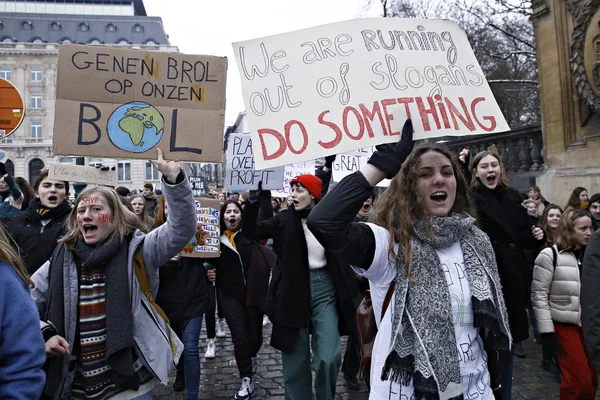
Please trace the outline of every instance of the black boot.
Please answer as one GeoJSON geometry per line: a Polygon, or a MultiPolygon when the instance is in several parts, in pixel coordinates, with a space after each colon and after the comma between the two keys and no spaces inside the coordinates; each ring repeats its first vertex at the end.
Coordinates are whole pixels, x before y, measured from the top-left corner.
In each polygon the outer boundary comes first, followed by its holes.
{"type": "Polygon", "coordinates": [[[177,370],[177,373],[175,381],[173,384],[173,390],[176,392],[180,392],[184,390],[185,388],[185,380],[183,368],[177,370]]]}

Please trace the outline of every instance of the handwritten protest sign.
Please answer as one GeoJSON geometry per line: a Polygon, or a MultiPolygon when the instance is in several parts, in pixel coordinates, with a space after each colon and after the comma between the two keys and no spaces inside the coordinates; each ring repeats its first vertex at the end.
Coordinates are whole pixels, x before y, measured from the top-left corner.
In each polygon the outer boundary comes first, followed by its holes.
{"type": "Polygon", "coordinates": [[[225,188],[229,190],[249,190],[258,189],[258,183],[262,180],[262,188],[266,190],[275,189],[281,189],[283,184],[284,167],[275,167],[256,171],[252,149],[252,141],[249,134],[234,134],[229,137],[226,158],[226,167],[225,188]]]}
{"type": "MultiPolygon", "coordinates": [[[[362,167],[366,165],[370,157],[375,150],[374,145],[373,147],[355,150],[342,154],[338,154],[332,166],[332,180],[335,182],[340,182],[344,177],[362,169],[362,167]]],[[[384,179],[375,186],[382,187],[388,187],[390,183],[390,179],[384,179]]]]}
{"type": "Polygon", "coordinates": [[[195,200],[197,223],[197,232],[188,244],[184,248],[180,255],[184,257],[205,258],[216,258],[220,256],[220,220],[219,216],[220,210],[220,203],[217,199],[196,198],[195,200]]]}
{"type": "Polygon", "coordinates": [[[509,128],[495,100],[463,30],[450,20],[435,20],[383,18],[379,19],[357,19],[233,44],[241,79],[257,168],[271,167],[320,157],[398,140],[405,118],[412,118],[416,139],[444,136],[468,135],[507,131],[509,128]]]}
{"type": "Polygon", "coordinates": [[[201,177],[192,176],[188,176],[188,180],[190,184],[192,191],[193,196],[196,197],[206,194],[205,182],[203,178],[201,177]]]}
{"type": "Polygon", "coordinates": [[[315,174],[315,166],[314,159],[306,162],[300,162],[288,165],[285,166],[283,181],[283,189],[271,191],[272,196],[277,197],[288,197],[291,193],[291,188],[290,183],[293,178],[299,175],[304,174],[315,174]]]}
{"type": "Polygon", "coordinates": [[[49,179],[56,180],[60,180],[72,182],[86,182],[84,183],[112,186],[117,186],[117,172],[114,168],[104,171],[95,167],[74,165],[70,164],[50,164],[48,169],[49,173],[49,179]]]}
{"type": "Polygon", "coordinates": [[[54,154],[146,159],[156,158],[156,147],[160,147],[166,159],[176,159],[182,161],[197,161],[220,162],[222,158],[221,146],[224,123],[225,91],[227,60],[220,57],[146,51],[109,47],[60,44],[59,51],[53,150],[54,154]]]}

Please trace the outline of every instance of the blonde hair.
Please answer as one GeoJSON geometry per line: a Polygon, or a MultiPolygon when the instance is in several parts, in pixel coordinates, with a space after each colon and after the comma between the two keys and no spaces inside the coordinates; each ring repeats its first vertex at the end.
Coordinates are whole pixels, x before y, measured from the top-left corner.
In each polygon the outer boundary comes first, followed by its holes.
{"type": "MultiPolygon", "coordinates": [[[[147,204],[146,200],[144,196],[140,194],[135,194],[130,197],[129,204],[131,205],[132,201],[136,199],[140,199],[142,200],[144,205],[144,209],[142,215],[137,217],[141,219],[143,225],[145,225],[148,230],[152,229],[153,225],[154,225],[154,221],[148,214],[146,209],[147,205],[147,204]]],[[[159,197],[163,197],[161,196],[156,196],[159,197]]]]}
{"type": "Polygon", "coordinates": [[[498,161],[500,170],[500,178],[496,188],[501,190],[509,187],[509,183],[507,174],[504,166],[498,154],[494,152],[490,151],[482,151],[477,154],[474,158],[471,164],[472,177],[471,184],[471,188],[476,189],[483,187],[483,185],[480,181],[477,175],[477,168],[482,159],[488,156],[493,156],[498,161]]]}
{"type": "Polygon", "coordinates": [[[67,222],[68,234],[59,240],[66,244],[68,248],[72,250],[77,240],[82,238],[77,221],[77,209],[79,204],[83,198],[91,196],[93,194],[97,194],[103,197],[107,202],[112,214],[112,228],[109,234],[109,240],[113,240],[117,235],[122,243],[126,236],[132,233],[137,229],[143,230],[141,221],[137,215],[128,209],[122,204],[116,191],[112,188],[101,186],[97,187],[89,187],[83,190],[76,200],[73,208],[67,222]]]}
{"type": "Polygon", "coordinates": [[[16,250],[12,247],[10,242],[8,238],[9,237],[4,227],[0,223],[0,259],[10,264],[17,274],[30,288],[34,288],[35,286],[28,273],[26,267],[16,250]]]}
{"type": "Polygon", "coordinates": [[[474,214],[471,203],[468,186],[456,162],[449,152],[442,146],[426,144],[416,148],[405,161],[399,173],[392,179],[389,187],[381,196],[371,221],[385,228],[390,232],[389,252],[390,260],[394,259],[397,261],[404,262],[406,274],[410,278],[410,274],[412,262],[412,248],[410,243],[414,230],[415,222],[428,216],[422,205],[421,199],[417,192],[417,169],[422,155],[430,151],[435,151],[446,157],[451,164],[456,182],[456,197],[451,212],[474,214]],[[395,252],[395,243],[399,243],[399,253],[395,252]]]}
{"type": "Polygon", "coordinates": [[[580,247],[575,240],[574,235],[575,232],[574,227],[575,221],[586,216],[592,220],[591,214],[585,210],[579,209],[569,209],[562,214],[557,231],[557,238],[555,243],[560,250],[572,250],[580,248],[580,247]]]}

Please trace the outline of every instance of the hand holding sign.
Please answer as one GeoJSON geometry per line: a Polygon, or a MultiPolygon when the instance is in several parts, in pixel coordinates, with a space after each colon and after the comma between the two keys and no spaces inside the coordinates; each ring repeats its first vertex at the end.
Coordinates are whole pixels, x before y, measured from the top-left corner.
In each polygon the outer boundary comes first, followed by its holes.
{"type": "Polygon", "coordinates": [[[414,146],[412,121],[407,119],[402,130],[401,141],[394,143],[384,144],[376,146],[377,151],[374,152],[368,162],[383,172],[389,180],[391,179],[397,174],[400,169],[402,164],[410,154],[414,146]]]}
{"type": "Polygon", "coordinates": [[[159,148],[157,148],[158,157],[157,160],[150,160],[150,163],[158,169],[164,176],[166,180],[170,183],[175,183],[176,179],[180,172],[180,166],[178,161],[168,161],[164,160],[162,150],[159,148]]]}

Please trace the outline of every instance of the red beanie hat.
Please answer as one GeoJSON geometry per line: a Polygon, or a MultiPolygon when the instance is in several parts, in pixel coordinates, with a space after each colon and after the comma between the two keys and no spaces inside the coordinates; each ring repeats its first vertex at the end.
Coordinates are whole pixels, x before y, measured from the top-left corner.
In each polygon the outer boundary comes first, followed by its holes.
{"type": "Polygon", "coordinates": [[[299,175],[292,179],[289,185],[294,185],[295,183],[299,183],[309,191],[309,193],[313,195],[316,201],[320,200],[322,187],[322,181],[317,177],[313,175],[309,174],[302,174],[304,175],[299,175]]]}

